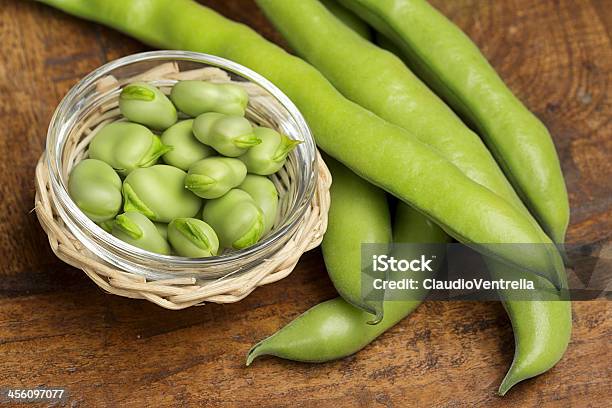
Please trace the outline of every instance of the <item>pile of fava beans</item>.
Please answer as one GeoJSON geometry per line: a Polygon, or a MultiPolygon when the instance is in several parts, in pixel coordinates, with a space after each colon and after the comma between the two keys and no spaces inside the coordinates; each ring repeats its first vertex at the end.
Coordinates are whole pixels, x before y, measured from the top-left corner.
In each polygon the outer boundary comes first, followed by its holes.
{"type": "Polygon", "coordinates": [[[289,153],[299,142],[270,128],[255,126],[244,117],[249,97],[243,88],[235,84],[188,80],[175,83],[168,98],[159,88],[143,82],[131,83],[123,88],[119,98],[119,107],[123,118],[103,126],[91,141],[87,158],[76,165],[69,174],[68,190],[73,201],[89,218],[116,237],[134,246],[160,254],[199,258],[213,256],[229,249],[242,249],[257,243],[272,227],[277,214],[278,194],[276,187],[268,177],[282,168],[289,153]]]}

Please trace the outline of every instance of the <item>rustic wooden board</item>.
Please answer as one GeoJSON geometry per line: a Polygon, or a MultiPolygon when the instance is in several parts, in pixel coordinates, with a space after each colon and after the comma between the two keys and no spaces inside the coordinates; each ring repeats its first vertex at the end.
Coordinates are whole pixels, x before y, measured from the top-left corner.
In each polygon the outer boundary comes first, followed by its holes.
{"type": "MultiPolygon", "coordinates": [[[[71,395],[65,406],[304,406],[381,406],[392,407],[419,406],[609,407],[611,344],[611,304],[604,302],[574,302],[574,337],[565,358],[550,372],[516,387],[503,400],[494,394],[511,360],[513,351],[512,331],[502,308],[498,303],[454,302],[429,302],[356,356],[328,364],[306,365],[265,357],[245,369],[243,360],[249,347],[316,303],[335,296],[317,249],[304,256],[294,273],[284,281],[259,289],[239,304],[206,306],[178,312],[167,311],[148,303],[104,294],[79,271],[55,259],[32,210],[34,196],[33,167],[44,146],[46,129],[55,106],[70,87],[91,70],[112,59],[147,48],[106,28],[84,22],[32,2],[0,0],[0,117],[2,121],[0,177],[0,387],[65,386],[71,395]]],[[[612,225],[612,88],[611,5],[609,1],[516,0],[512,1],[438,0],[433,2],[471,35],[520,98],[545,121],[555,138],[570,192],[572,216],[568,242],[610,244],[612,225]]],[[[274,41],[282,41],[249,0],[217,0],[204,2],[228,16],[252,26],[274,41]]]]}

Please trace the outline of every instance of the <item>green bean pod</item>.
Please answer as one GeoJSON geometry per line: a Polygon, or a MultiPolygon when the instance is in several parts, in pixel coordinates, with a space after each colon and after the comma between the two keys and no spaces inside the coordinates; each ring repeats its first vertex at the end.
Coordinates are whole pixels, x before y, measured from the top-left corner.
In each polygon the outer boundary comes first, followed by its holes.
{"type": "Polygon", "coordinates": [[[253,129],[249,121],[243,117],[232,115],[233,116],[212,112],[199,115],[194,121],[193,126],[193,132],[196,138],[201,142],[213,148],[218,152],[225,156],[232,157],[236,157],[246,153],[248,149],[261,143],[261,139],[255,136],[253,129]]]}
{"type": "Polygon", "coordinates": [[[186,188],[198,196],[207,199],[215,199],[220,197],[243,182],[247,173],[247,169],[243,162],[235,158],[221,157],[210,157],[199,161],[193,164],[190,168],[184,182],[186,188]]]}
{"type": "Polygon", "coordinates": [[[207,112],[215,112],[228,115],[244,116],[246,107],[248,103],[248,94],[241,86],[233,84],[217,84],[209,82],[197,80],[184,80],[176,83],[173,87],[170,96],[176,107],[189,116],[194,117],[207,112]]]}
{"type": "Polygon", "coordinates": [[[390,216],[384,191],[374,186],[356,175],[340,163],[327,157],[326,161],[333,179],[330,190],[331,204],[328,215],[328,226],[321,246],[326,267],[330,278],[336,289],[343,299],[352,305],[375,315],[371,323],[378,323],[383,315],[382,302],[367,302],[363,300],[361,275],[362,267],[362,243],[388,244],[392,236],[390,216]]]}
{"type": "Polygon", "coordinates": [[[211,226],[217,234],[222,248],[243,249],[253,245],[260,239],[263,234],[264,226],[263,214],[249,194],[244,191],[237,189],[233,189],[221,197],[216,199],[207,201],[202,211],[202,219],[211,226]]]}
{"type": "Polygon", "coordinates": [[[456,239],[491,256],[548,276],[560,267],[546,250],[534,245],[533,251],[517,258],[509,246],[496,246],[491,253],[476,243],[537,243],[541,241],[540,233],[520,211],[497,195],[467,177],[453,164],[405,130],[384,120],[360,106],[346,99],[315,69],[299,58],[291,56],[244,25],[229,21],[217,13],[190,0],[149,0],[144,7],[142,2],[111,0],[44,0],[43,2],[57,7],[76,15],[107,24],[155,46],[204,52],[233,60],[258,72],[273,82],[297,105],[315,134],[318,146],[362,177],[399,198],[430,218],[456,239]],[[135,21],[133,15],[141,16],[135,21]]]}
{"type": "Polygon", "coordinates": [[[122,204],[121,189],[121,180],[115,171],[105,162],[93,159],[87,159],[78,163],[71,171],[68,182],[68,191],[70,196],[75,203],[88,218],[97,223],[103,223],[114,218],[119,213],[122,204]]]}
{"type": "Polygon", "coordinates": [[[165,130],[177,122],[177,112],[175,107],[165,94],[156,87],[143,82],[135,82],[124,87],[119,97],[119,107],[122,114],[132,122],[139,123],[155,130],[165,130]]]}
{"type": "Polygon", "coordinates": [[[158,231],[154,224],[146,217],[138,212],[129,211],[117,216],[113,225],[111,232],[114,236],[131,245],[153,252],[164,255],[170,255],[171,251],[169,244],[158,231]]]}
{"type": "Polygon", "coordinates": [[[161,136],[161,140],[163,144],[172,148],[169,152],[165,153],[162,157],[165,163],[181,169],[187,171],[192,164],[202,159],[215,155],[215,151],[212,148],[201,143],[196,139],[192,131],[193,119],[180,121],[164,131],[161,136]]]}
{"type": "Polygon", "coordinates": [[[124,212],[136,211],[143,214],[153,221],[169,223],[176,218],[187,218],[195,216],[202,204],[202,200],[190,191],[184,188],[185,172],[172,166],[164,165],[157,165],[147,168],[136,169],[127,176],[123,183],[124,212]]]}
{"type": "Polygon", "coordinates": [[[130,122],[114,122],[104,126],[94,137],[89,146],[89,158],[105,161],[120,174],[125,176],[135,169],[148,167],[154,165],[162,155],[169,152],[172,148],[163,144],[158,136],[154,135],[148,128],[139,124],[130,122]]]}
{"type": "MultiPolygon", "coordinates": [[[[420,305],[421,300],[384,300],[385,315],[377,325],[368,324],[372,318],[370,314],[353,306],[339,297],[314,306],[274,334],[255,345],[248,353],[246,364],[250,365],[257,357],[264,355],[272,355],[290,360],[308,362],[324,362],[341,358],[356,353],[413,311],[420,305]]],[[[337,223],[336,217],[344,218],[349,222],[342,222],[347,228],[336,247],[348,251],[337,256],[346,258],[346,267],[354,267],[353,275],[361,274],[361,263],[349,261],[356,255],[353,248],[360,247],[363,237],[380,236],[380,231],[389,231],[388,208],[379,205],[371,206],[365,201],[357,200],[351,206],[357,213],[365,217],[354,217],[349,213],[330,213],[330,222],[337,223]],[[362,236],[355,234],[351,224],[359,224],[356,230],[369,231],[362,236]]],[[[398,208],[393,228],[394,242],[417,243],[446,243],[450,238],[436,225],[406,205],[401,203],[398,208]]],[[[356,183],[352,178],[336,177],[333,184],[349,183],[341,189],[348,189],[356,183]]],[[[337,194],[332,193],[332,203],[337,202],[337,194]]],[[[426,291],[422,290],[421,299],[425,297],[426,291]]],[[[415,256],[420,254],[415,247],[415,256]]],[[[403,251],[402,256],[411,256],[403,251]]]]}
{"type": "Polygon", "coordinates": [[[270,175],[277,172],[284,166],[287,156],[301,141],[291,139],[285,135],[269,128],[263,127],[255,127],[253,131],[254,136],[262,142],[247,150],[244,154],[239,157],[245,164],[249,173],[261,175],[270,175]]]}
{"type": "Polygon", "coordinates": [[[219,247],[219,241],[217,235],[210,225],[201,220],[193,218],[176,218],[168,225],[168,239],[172,247],[177,254],[181,256],[196,258],[207,257],[217,255],[219,247]]]}
{"type": "MultiPolygon", "coordinates": [[[[465,126],[455,114],[393,55],[362,39],[338,21],[315,0],[305,0],[290,4],[281,0],[258,0],[259,5],[282,33],[294,49],[317,67],[345,95],[393,123],[413,132],[421,140],[436,149],[472,179],[490,189],[512,204],[531,220],[534,228],[539,228],[510,185],[479,137],[465,126]],[[325,48],[318,46],[322,39],[327,39],[325,48]],[[376,87],[380,92],[371,92],[376,87]]],[[[506,308],[514,326],[517,345],[515,363],[499,391],[507,390],[514,380],[528,378],[549,368],[561,358],[566,347],[571,330],[571,312],[569,302],[536,300],[538,308],[525,307],[524,303],[507,299],[506,308]],[[531,325],[535,321],[548,323],[537,326],[531,325]],[[537,309],[539,316],[531,315],[537,309]]],[[[487,260],[492,275],[498,279],[517,276],[517,271],[495,260],[487,260]]],[[[541,241],[550,247],[551,255],[557,258],[557,264],[562,265],[561,259],[542,230],[541,241]]],[[[564,282],[564,275],[555,275],[548,277],[554,283],[564,282]]],[[[545,296],[544,292],[538,291],[538,296],[545,296]]]]}
{"type": "Polygon", "coordinates": [[[321,0],[321,3],[337,18],[345,25],[365,39],[369,41],[372,37],[372,31],[367,23],[351,11],[342,5],[336,0],[321,0]]]}
{"type": "Polygon", "coordinates": [[[247,174],[242,183],[237,188],[246,192],[251,196],[257,205],[262,211],[264,219],[264,228],[263,235],[267,234],[272,228],[276,219],[279,199],[278,192],[273,182],[266,177],[252,174],[247,174]]]}
{"type": "Polygon", "coordinates": [[[343,4],[358,14],[395,43],[401,50],[405,58],[425,82],[477,128],[506,174],[528,206],[532,210],[554,242],[563,242],[569,219],[569,207],[566,188],[554,144],[546,128],[539,119],[525,107],[504,83],[474,43],[455,25],[424,0],[340,0],[343,4]]]}
{"type": "MultiPolygon", "coordinates": [[[[514,359],[510,368],[499,387],[498,393],[503,396],[512,387],[519,382],[545,372],[554,366],[563,356],[571,339],[572,321],[571,302],[562,299],[555,287],[549,281],[528,272],[518,272],[514,269],[502,264],[494,262],[487,262],[492,279],[499,279],[510,274],[515,278],[522,278],[533,281],[538,290],[523,294],[526,300],[510,300],[518,298],[516,291],[500,291],[500,295],[504,300],[504,306],[510,319],[514,333],[515,345],[514,359]]],[[[568,287],[566,282],[563,287],[568,287]]]]}

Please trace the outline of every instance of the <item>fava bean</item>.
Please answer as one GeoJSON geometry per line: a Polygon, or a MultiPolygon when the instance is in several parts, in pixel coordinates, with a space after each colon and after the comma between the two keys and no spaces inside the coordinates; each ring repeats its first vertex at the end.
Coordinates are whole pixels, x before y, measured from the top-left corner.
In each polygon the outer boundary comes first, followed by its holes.
{"type": "Polygon", "coordinates": [[[262,210],[264,218],[264,235],[271,230],[276,219],[279,198],[277,189],[272,181],[266,177],[251,174],[247,174],[244,180],[237,188],[247,192],[253,199],[259,208],[262,210]]]}
{"type": "Polygon", "coordinates": [[[114,236],[129,244],[148,251],[164,255],[170,255],[171,251],[169,244],[158,231],[154,224],[145,216],[138,212],[129,211],[116,216],[111,232],[114,236]]]}
{"type": "Polygon", "coordinates": [[[241,86],[233,84],[219,84],[197,80],[187,80],[177,82],[172,89],[170,97],[178,109],[191,117],[195,117],[203,113],[210,112],[215,112],[228,115],[244,116],[246,107],[248,102],[248,94],[241,86]]]}
{"type": "Polygon", "coordinates": [[[201,143],[195,138],[192,131],[193,119],[181,121],[165,130],[161,136],[161,142],[165,145],[173,149],[166,153],[162,157],[165,163],[181,169],[187,171],[192,164],[207,157],[214,156],[215,152],[212,148],[201,143]]]}
{"type": "Polygon", "coordinates": [[[127,176],[123,183],[124,212],[135,211],[140,212],[153,221],[169,223],[176,218],[185,218],[192,217],[198,212],[202,203],[201,199],[190,191],[184,188],[186,173],[178,168],[166,165],[157,165],[147,168],[136,169],[127,176]]]}
{"type": "Polygon", "coordinates": [[[159,130],[167,129],[177,121],[177,112],[175,107],[165,94],[156,87],[143,82],[135,82],[124,87],[119,98],[119,107],[122,114],[128,119],[133,122],[142,124],[152,129],[159,130]]]}
{"type": "Polygon", "coordinates": [[[253,132],[256,138],[261,139],[261,143],[248,149],[244,154],[239,157],[246,165],[249,173],[261,175],[270,175],[277,172],[284,166],[287,156],[301,141],[294,140],[281,133],[269,128],[263,127],[255,127],[253,132]]]}
{"type": "Polygon", "coordinates": [[[154,222],[154,224],[156,228],[162,237],[167,240],[168,238],[168,223],[156,222],[154,222]]]}
{"type": "Polygon", "coordinates": [[[101,160],[105,162],[115,169],[119,174],[125,176],[135,169],[147,167],[154,165],[162,155],[170,151],[171,148],[163,144],[158,136],[154,135],[151,131],[142,125],[130,122],[114,122],[104,126],[94,137],[89,146],[89,158],[101,160]]]}
{"type": "Polygon", "coordinates": [[[168,238],[171,245],[175,252],[180,256],[198,258],[207,257],[217,255],[219,244],[218,238],[214,230],[208,224],[201,220],[193,218],[177,218],[170,223],[168,229],[168,238]]]}
{"type": "Polygon", "coordinates": [[[202,219],[210,225],[217,234],[222,248],[227,248],[242,249],[250,246],[254,244],[261,238],[264,228],[264,221],[263,214],[249,194],[244,191],[237,189],[232,189],[222,197],[212,200],[207,201],[202,212],[202,219]]]}
{"type": "MultiPolygon", "coordinates": [[[[122,204],[121,187],[121,181],[115,170],[103,161],[92,159],[87,159],[78,163],[71,171],[68,182],[68,191],[70,196],[75,203],[88,218],[97,223],[103,223],[113,219],[119,213],[122,204]]],[[[102,228],[108,229],[108,224],[102,228]]]]}
{"type": "Polygon", "coordinates": [[[209,157],[195,163],[191,166],[185,179],[185,187],[198,196],[207,199],[215,199],[221,197],[233,188],[238,186],[244,179],[247,173],[246,167],[239,159],[224,157],[209,157]]]}
{"type": "Polygon", "coordinates": [[[212,147],[224,156],[235,157],[245,153],[250,148],[261,143],[261,139],[255,136],[251,125],[249,121],[243,117],[239,116],[230,116],[212,112],[202,114],[197,117],[193,124],[193,132],[197,139],[201,142],[212,147]]]}

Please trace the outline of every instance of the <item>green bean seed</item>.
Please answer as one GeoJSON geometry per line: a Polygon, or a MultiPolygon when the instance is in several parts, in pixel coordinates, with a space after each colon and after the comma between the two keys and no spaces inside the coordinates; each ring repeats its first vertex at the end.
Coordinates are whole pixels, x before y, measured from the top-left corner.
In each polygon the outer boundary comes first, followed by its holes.
{"type": "Polygon", "coordinates": [[[230,157],[236,157],[242,155],[250,148],[261,143],[260,139],[254,135],[252,126],[248,120],[241,116],[227,115],[212,112],[202,114],[197,117],[193,124],[193,132],[196,138],[201,142],[212,147],[221,154],[230,157]]]}
{"type": "Polygon", "coordinates": [[[168,223],[156,222],[154,222],[154,224],[156,228],[162,237],[167,240],[168,238],[168,223]]]}
{"type": "Polygon", "coordinates": [[[180,81],[173,86],[170,97],[178,109],[191,117],[195,117],[203,113],[210,112],[215,112],[230,115],[244,116],[246,107],[248,102],[248,94],[241,86],[232,84],[217,84],[209,82],[197,80],[180,81]]]}
{"type": "Polygon", "coordinates": [[[109,165],[102,161],[93,159],[87,159],[78,163],[71,172],[68,183],[68,188],[69,194],[75,203],[88,218],[104,226],[109,227],[102,223],[114,218],[120,211],[122,202],[121,191],[121,181],[118,175],[109,165]]]}
{"type": "Polygon", "coordinates": [[[165,163],[179,168],[183,170],[187,171],[191,165],[199,160],[215,155],[215,151],[212,148],[201,143],[195,138],[192,131],[193,119],[181,121],[165,130],[161,136],[161,141],[167,146],[172,147],[172,150],[162,156],[165,163]]]}
{"type": "Polygon", "coordinates": [[[124,211],[138,211],[154,221],[170,223],[174,218],[193,217],[201,207],[201,199],[191,192],[184,188],[185,172],[177,168],[166,165],[157,165],[147,168],[136,169],[127,176],[123,183],[124,211]]]}
{"type": "Polygon", "coordinates": [[[221,197],[231,189],[242,183],[247,173],[246,166],[239,160],[234,158],[220,157],[210,157],[199,161],[193,164],[189,169],[188,174],[185,179],[185,187],[200,197],[207,199],[215,199],[221,197]]]}
{"type": "Polygon", "coordinates": [[[214,230],[208,224],[201,220],[193,218],[177,218],[170,223],[168,229],[168,238],[172,247],[178,255],[197,258],[213,256],[217,254],[219,247],[219,243],[218,238],[214,230]]]}
{"type": "Polygon", "coordinates": [[[119,98],[119,107],[122,114],[131,121],[142,124],[150,128],[157,130],[163,130],[168,128],[177,122],[177,113],[176,109],[172,103],[162,91],[155,87],[143,82],[136,82],[126,86],[122,91],[119,98]]]}
{"type": "Polygon", "coordinates": [[[128,122],[114,122],[103,127],[94,137],[89,146],[89,154],[90,158],[104,161],[112,167],[121,175],[125,176],[135,169],[147,167],[154,165],[162,155],[171,150],[171,148],[163,144],[160,139],[145,127],[139,124],[128,122]]]}
{"type": "Polygon", "coordinates": [[[169,244],[158,231],[152,221],[139,212],[128,211],[116,217],[111,233],[116,237],[129,244],[149,251],[164,255],[170,255],[171,251],[169,244]]]}
{"type": "Polygon", "coordinates": [[[247,192],[253,199],[259,208],[262,210],[264,218],[264,234],[268,233],[271,229],[276,219],[279,198],[277,189],[272,181],[266,177],[250,174],[248,174],[243,181],[237,188],[247,192]]]}
{"type": "Polygon", "coordinates": [[[205,205],[202,212],[202,219],[213,227],[218,236],[222,248],[227,248],[242,249],[250,246],[254,244],[261,238],[264,228],[264,221],[263,214],[249,194],[244,191],[237,189],[233,189],[220,198],[208,201],[205,205]]]}
{"type": "Polygon", "coordinates": [[[246,164],[249,173],[261,175],[269,175],[275,173],[284,166],[287,156],[301,141],[294,140],[281,133],[269,128],[263,127],[256,127],[254,130],[254,135],[261,140],[261,143],[251,148],[239,158],[246,164]]]}

